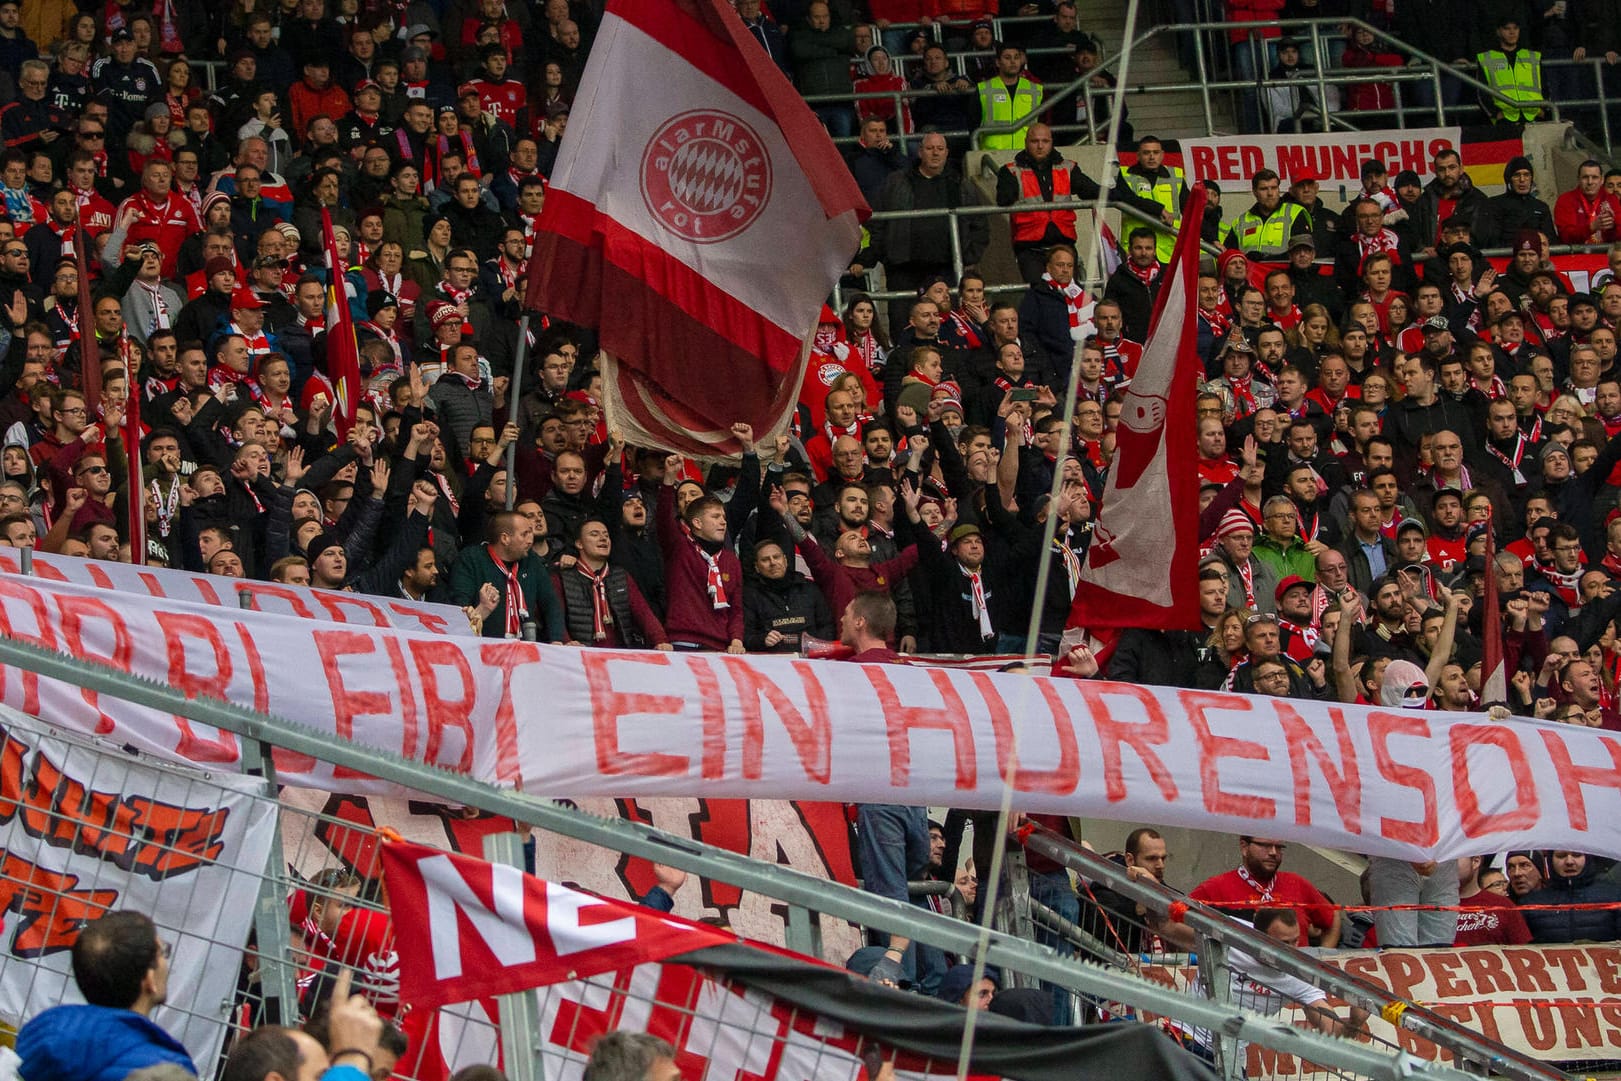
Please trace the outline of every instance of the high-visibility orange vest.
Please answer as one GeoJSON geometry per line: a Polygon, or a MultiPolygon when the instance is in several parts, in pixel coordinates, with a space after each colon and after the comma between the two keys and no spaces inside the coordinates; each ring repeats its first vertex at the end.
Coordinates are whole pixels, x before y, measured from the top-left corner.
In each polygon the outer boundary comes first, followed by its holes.
{"type": "MultiPolygon", "coordinates": [[[[1050,225],[1056,225],[1060,232],[1072,243],[1076,238],[1076,215],[1072,209],[1049,209],[1019,210],[1010,215],[1011,238],[1014,243],[1033,243],[1041,241],[1050,225]]],[[[1015,206],[1037,208],[1049,203],[1040,188],[1036,170],[1011,164],[1007,167],[1019,175],[1021,193],[1015,206]]],[[[1052,200],[1067,200],[1071,195],[1071,167],[1069,162],[1059,162],[1052,170],[1053,187],[1052,200]]]]}

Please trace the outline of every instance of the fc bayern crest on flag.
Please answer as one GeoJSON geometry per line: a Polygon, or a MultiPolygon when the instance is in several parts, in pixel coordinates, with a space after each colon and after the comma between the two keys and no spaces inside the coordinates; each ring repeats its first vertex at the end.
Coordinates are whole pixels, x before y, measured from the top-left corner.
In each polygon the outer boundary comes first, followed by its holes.
{"type": "Polygon", "coordinates": [[[770,198],[772,179],[771,163],[757,134],[741,118],[715,110],[693,110],[671,118],[653,136],[642,155],[641,190],[648,209],[663,226],[684,239],[698,243],[713,243],[731,238],[747,229],[758,217],[770,198]]]}

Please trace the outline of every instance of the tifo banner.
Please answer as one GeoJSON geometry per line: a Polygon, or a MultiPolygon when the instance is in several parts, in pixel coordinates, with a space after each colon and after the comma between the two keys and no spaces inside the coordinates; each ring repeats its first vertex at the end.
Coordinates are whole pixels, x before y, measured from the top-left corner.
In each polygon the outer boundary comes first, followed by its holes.
{"type": "MultiPolygon", "coordinates": [[[[1380,987],[1396,998],[1418,1004],[1529,1057],[1552,1062],[1621,1058],[1621,948],[1611,944],[1440,949],[1386,949],[1378,951],[1311,951],[1323,961],[1380,987]]],[[[1247,1077],[1290,1078],[1323,1073],[1322,1067],[1252,1043],[1248,1046],[1247,1077]]],[[[1370,1035],[1428,1061],[1451,1061],[1451,1054],[1404,1029],[1394,1027],[1375,1013],[1368,1021],[1370,1035]]],[[[1145,966],[1144,976],[1189,991],[1198,985],[1198,969],[1145,966]]],[[[1332,998],[1325,1003],[1344,1016],[1344,1003],[1332,998]]],[[[1297,1010],[1289,1015],[1302,1024],[1297,1010]]]]}
{"type": "Polygon", "coordinates": [[[52,1005],[82,1001],[72,977],[71,950],[81,924],[112,910],[130,909],[151,915],[172,952],[167,1002],[153,1019],[182,1042],[199,1065],[214,1062],[223,1039],[275,820],[275,803],[255,796],[263,782],[250,777],[199,773],[140,760],[120,751],[52,737],[43,723],[0,707],[0,959],[0,1020],[15,1027],[52,1005]]]}
{"type": "MultiPolygon", "coordinates": [[[[46,581],[66,582],[146,596],[235,608],[242,607],[241,596],[248,596],[253,610],[376,627],[389,627],[471,637],[471,628],[463,612],[455,606],[288,585],[249,579],[233,579],[179,570],[39,553],[32,555],[32,575],[46,581]]],[[[21,573],[17,550],[0,546],[0,572],[21,573]]]]}
{"type": "MultiPolygon", "coordinates": [[[[856,885],[847,819],[842,804],[816,801],[692,797],[651,799],[577,798],[566,802],[589,815],[631,820],[717,847],[847,885],[856,885]]],[[[283,847],[298,874],[309,879],[328,867],[342,865],[370,879],[378,874],[378,830],[389,829],[413,843],[481,856],[484,835],[521,828],[506,819],[481,816],[471,818],[437,803],[373,796],[338,795],[306,789],[283,788],[282,803],[305,813],[282,815],[283,847]]],[[[651,862],[544,831],[531,832],[537,874],[547,879],[574,884],[602,896],[639,902],[657,883],[651,862]]],[[[781,946],[786,940],[786,910],[770,898],[714,879],[691,876],[675,896],[675,913],[690,919],[719,918],[744,938],[781,946]]],[[[824,949],[828,957],[846,957],[863,943],[854,925],[823,913],[819,916],[824,949]]]]}
{"type": "MultiPolygon", "coordinates": [[[[1621,857],[1621,833],[1606,827],[1621,815],[1621,738],[1599,730],[1530,721],[1495,723],[1465,714],[1409,714],[1383,709],[1095,681],[765,657],[595,650],[499,640],[473,642],[165,602],[0,574],[0,633],[112,664],[185,691],[240,701],[356,743],[537,793],[571,796],[715,796],[995,808],[1006,780],[1023,810],[1261,834],[1377,855],[1437,859],[1512,848],[1563,848],[1621,857]]],[[[173,758],[203,764],[239,761],[237,738],[149,709],[116,706],[116,720],[92,691],[2,668],[4,704],[173,758]]],[[[361,793],[394,790],[347,769],[285,752],[276,758],[282,783],[361,793]]]]}

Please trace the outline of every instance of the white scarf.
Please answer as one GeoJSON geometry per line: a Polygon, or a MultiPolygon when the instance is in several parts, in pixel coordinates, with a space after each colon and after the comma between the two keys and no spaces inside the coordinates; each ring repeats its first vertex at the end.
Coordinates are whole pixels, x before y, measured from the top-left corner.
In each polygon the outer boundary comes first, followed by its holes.
{"type": "Polygon", "coordinates": [[[994,636],[988,609],[987,595],[983,585],[982,573],[962,567],[962,573],[969,579],[972,611],[978,620],[981,639],[988,639],[994,636]]]}
{"type": "Polygon", "coordinates": [[[1086,294],[1081,285],[1073,280],[1066,286],[1060,286],[1050,275],[1044,273],[1042,280],[1049,285],[1064,298],[1068,312],[1070,336],[1075,342],[1083,341],[1092,335],[1093,329],[1092,316],[1095,305],[1086,294]]]}

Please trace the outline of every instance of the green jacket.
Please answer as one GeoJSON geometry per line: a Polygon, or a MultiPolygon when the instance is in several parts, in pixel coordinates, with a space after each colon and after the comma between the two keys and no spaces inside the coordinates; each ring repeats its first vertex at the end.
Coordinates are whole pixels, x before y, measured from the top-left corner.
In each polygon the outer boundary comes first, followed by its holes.
{"type": "Polygon", "coordinates": [[[1275,572],[1278,583],[1292,575],[1298,576],[1310,583],[1315,581],[1315,557],[1297,536],[1292,537],[1287,545],[1281,545],[1268,534],[1263,532],[1256,537],[1252,556],[1275,572]]]}
{"type": "MultiPolygon", "coordinates": [[[[487,637],[504,637],[506,628],[506,577],[491,558],[486,543],[461,549],[452,570],[450,589],[453,603],[463,607],[477,605],[480,587],[486,582],[494,586],[502,595],[501,602],[483,623],[483,635],[487,637]]],[[[550,574],[539,556],[529,554],[519,561],[517,575],[529,619],[537,623],[537,638],[543,642],[561,642],[566,640],[562,609],[554,590],[550,574]]]]}

